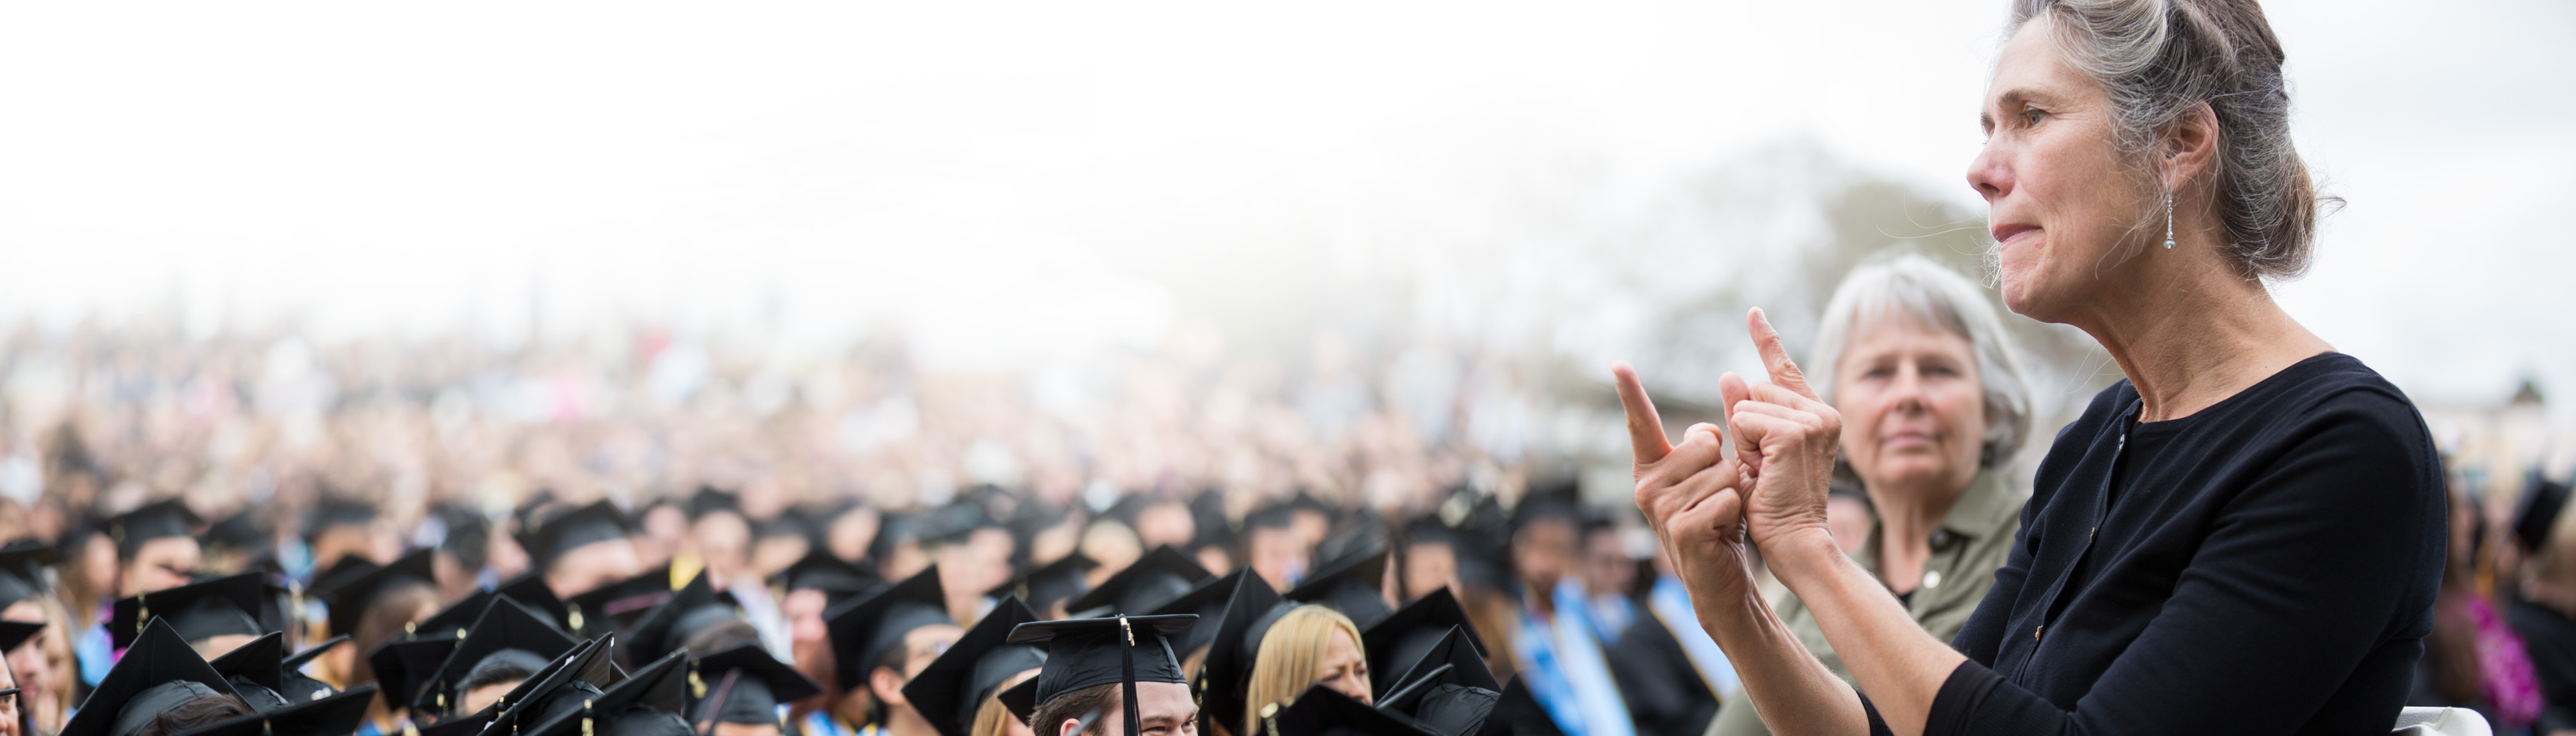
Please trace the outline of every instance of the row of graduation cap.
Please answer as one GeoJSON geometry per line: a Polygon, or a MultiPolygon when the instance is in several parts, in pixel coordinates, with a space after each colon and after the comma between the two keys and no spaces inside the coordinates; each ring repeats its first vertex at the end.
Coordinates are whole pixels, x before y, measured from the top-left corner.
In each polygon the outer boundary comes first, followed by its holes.
{"type": "MultiPolygon", "coordinates": [[[[1066,607],[1133,632],[1131,621],[1146,621],[1149,663],[1137,676],[1180,682],[1181,659],[1204,656],[1193,686],[1204,702],[1203,717],[1229,725],[1243,722],[1245,688],[1262,635],[1293,604],[1312,602],[1335,607],[1362,625],[1373,672],[1406,674],[1381,682],[1375,709],[1320,688],[1285,709],[1264,713],[1264,723],[1281,734],[1321,733],[1305,725],[1324,722],[1342,730],[1374,723],[1366,732],[1464,734],[1547,727],[1519,682],[1503,688],[1484,667],[1481,640],[1445,590],[1391,612],[1377,592],[1385,570],[1383,550],[1335,564],[1282,597],[1247,571],[1216,577],[1176,550],[1161,547],[1090,592],[1078,588],[1088,562],[1075,556],[1017,579],[991,613],[904,689],[929,720],[950,736],[963,736],[985,697],[1039,661],[1058,670],[1089,666],[1088,676],[1035,677],[1001,698],[1023,719],[1053,696],[1080,689],[1063,683],[1099,679],[1108,665],[1045,655],[1043,631],[1082,631],[1082,624],[1036,621],[1021,596],[1049,605],[1079,591],[1066,607]],[[1525,717],[1488,718],[1496,709],[1526,711],[1525,717]]],[[[687,654],[678,645],[692,630],[736,616],[734,607],[700,578],[671,591],[667,567],[566,600],[556,599],[534,572],[468,597],[366,655],[390,701],[407,705],[426,733],[473,733],[508,716],[515,723],[551,691],[529,691],[540,686],[600,694],[687,654]],[[495,674],[525,677],[489,703],[478,702],[511,681],[495,674]]],[[[108,626],[119,650],[141,645],[155,620],[183,645],[222,636],[259,637],[235,653],[281,672],[261,681],[226,675],[224,688],[263,709],[262,717],[312,733],[346,733],[320,714],[341,715],[350,699],[296,672],[299,665],[340,638],[288,658],[277,634],[288,627],[278,588],[256,574],[242,574],[120,600],[108,626]]],[[[934,568],[893,586],[819,549],[780,575],[787,589],[818,589],[833,601],[828,618],[841,683],[864,682],[867,668],[918,626],[949,622],[934,568]]],[[[703,717],[750,723],[776,720],[779,704],[818,694],[822,688],[753,645],[686,661],[693,699],[718,703],[703,717]],[[714,699],[706,698],[709,671],[722,683],[714,699]]],[[[431,580],[429,551],[422,549],[388,566],[346,561],[319,576],[313,593],[329,603],[331,631],[350,632],[373,594],[402,579],[431,580]]],[[[557,515],[520,540],[538,558],[624,533],[612,507],[597,504],[557,515]]],[[[135,695],[103,683],[81,710],[87,722],[132,709],[135,695]]],[[[142,519],[118,529],[119,543],[154,534],[186,534],[188,525],[142,519]]],[[[195,652],[148,652],[136,666],[172,668],[195,652]]],[[[1134,665],[1121,647],[1109,682],[1134,665]]],[[[543,720],[547,726],[568,711],[558,703],[543,720]]]]}

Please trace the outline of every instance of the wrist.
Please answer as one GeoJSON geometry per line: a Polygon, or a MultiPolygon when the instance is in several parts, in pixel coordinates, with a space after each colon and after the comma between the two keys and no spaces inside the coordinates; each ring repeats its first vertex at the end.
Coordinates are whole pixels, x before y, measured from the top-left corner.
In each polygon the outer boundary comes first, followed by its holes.
{"type": "Polygon", "coordinates": [[[1767,565],[1782,582],[1794,588],[1801,582],[1814,580],[1849,562],[1848,557],[1826,529],[1818,526],[1785,531],[1761,547],[1767,565]]]}

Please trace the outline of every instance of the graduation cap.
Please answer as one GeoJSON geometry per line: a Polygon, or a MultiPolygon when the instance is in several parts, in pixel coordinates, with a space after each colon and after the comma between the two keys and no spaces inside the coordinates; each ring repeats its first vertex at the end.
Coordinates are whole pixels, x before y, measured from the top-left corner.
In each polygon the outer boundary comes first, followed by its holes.
{"type": "Polygon", "coordinates": [[[981,505],[966,501],[960,501],[924,513],[913,520],[913,532],[918,540],[951,543],[962,541],[976,530],[989,527],[1008,530],[999,521],[991,517],[981,505]]]}
{"type": "Polygon", "coordinates": [[[57,736],[133,736],[143,730],[160,713],[205,696],[238,696],[223,676],[210,667],[166,621],[151,618],[126,651],[63,727],[57,736]]]}
{"type": "Polygon", "coordinates": [[[1288,600],[1304,603],[1319,603],[1333,608],[1353,620],[1363,630],[1386,618],[1392,611],[1386,604],[1382,591],[1388,556],[1382,548],[1374,552],[1329,565],[1321,572],[1309,578],[1285,594],[1288,600]]]}
{"type": "Polygon", "coordinates": [[[195,642],[222,635],[257,635],[283,629],[282,622],[262,620],[276,608],[269,596],[272,587],[259,573],[245,573],[120,599],[113,603],[109,627],[113,645],[120,650],[131,646],[148,620],[165,619],[185,641],[195,642]]]}
{"type": "Polygon", "coordinates": [[[0,653],[14,649],[39,633],[47,624],[40,622],[32,622],[0,621],[0,653]]]}
{"type": "Polygon", "coordinates": [[[648,662],[679,650],[690,635],[718,623],[738,619],[742,616],[731,595],[714,592],[705,572],[701,571],[664,602],[648,610],[626,631],[627,641],[620,645],[618,654],[626,662],[648,662]]]}
{"type": "MultiPolygon", "coordinates": [[[[637,670],[628,678],[606,688],[579,708],[523,732],[523,736],[576,736],[596,733],[617,736],[694,736],[696,730],[681,716],[686,704],[688,660],[686,654],[675,652],[637,670]]],[[[441,736],[423,729],[423,736],[441,736]]]]}
{"type": "Polygon", "coordinates": [[[311,594],[327,603],[329,631],[335,634],[354,634],[365,612],[381,594],[409,585],[435,586],[434,549],[421,549],[405,555],[390,565],[378,566],[340,580],[325,580],[323,584],[317,584],[311,594]]]}
{"type": "Polygon", "coordinates": [[[215,523],[206,530],[205,540],[209,547],[221,547],[249,553],[264,552],[269,546],[269,533],[262,519],[260,507],[250,507],[215,523]]]}
{"type": "Polygon", "coordinates": [[[1146,615],[1192,614],[1199,616],[1190,629],[1174,640],[1175,648],[1186,660],[1188,653],[1208,645],[1216,639],[1229,599],[1242,578],[1254,574],[1247,568],[1241,568],[1227,575],[1202,581],[1189,592],[1156,608],[1146,611],[1146,615]]]}
{"type": "Polygon", "coordinates": [[[1552,717],[1532,694],[1523,677],[1517,673],[1500,692],[1483,723],[1476,731],[1477,736],[1565,736],[1552,717]]]}
{"type": "Polygon", "coordinates": [[[693,722],[716,722],[746,724],[779,724],[781,719],[778,705],[822,694],[821,687],[795,670],[792,666],[780,662],[756,644],[746,644],[698,659],[695,664],[698,682],[706,688],[706,694],[691,715],[693,722]]]}
{"type": "Polygon", "coordinates": [[[0,609],[5,609],[19,602],[39,599],[43,594],[34,582],[6,572],[0,572],[0,609]]]}
{"type": "Polygon", "coordinates": [[[713,513],[726,512],[741,515],[739,500],[736,494],[720,490],[710,485],[703,485],[688,498],[684,509],[691,520],[699,519],[713,513]]]}
{"type": "Polygon", "coordinates": [[[566,714],[579,715],[586,702],[593,703],[603,694],[603,688],[614,684],[619,674],[610,659],[611,637],[598,637],[582,643],[565,655],[549,663],[495,702],[491,719],[484,732],[500,734],[517,733],[523,728],[547,723],[566,714]]]}
{"type": "Polygon", "coordinates": [[[554,562],[583,546],[601,542],[626,540],[630,532],[625,517],[608,501],[600,501],[574,509],[527,520],[515,538],[530,556],[536,570],[550,570],[554,562]]]}
{"type": "Polygon", "coordinates": [[[225,677],[238,695],[258,713],[268,713],[293,704],[280,693],[286,689],[282,661],[286,655],[282,632],[271,632],[209,661],[208,665],[225,677]]]}
{"type": "Polygon", "coordinates": [[[1272,589],[1258,574],[1246,574],[1238,578],[1228,598],[1227,607],[1201,668],[1206,683],[1202,698],[1203,707],[1212,722],[1222,724],[1242,724],[1246,715],[1249,676],[1262,639],[1270,627],[1293,606],[1272,589]]]}
{"type": "Polygon", "coordinates": [[[414,711],[450,717],[461,704],[467,683],[475,680],[477,671],[492,672],[489,668],[516,667],[532,673],[576,647],[577,642],[544,621],[539,614],[503,595],[495,598],[450,653],[427,678],[425,685],[409,704],[414,711]]]}
{"type": "Polygon", "coordinates": [[[650,609],[667,601],[674,591],[671,581],[670,567],[667,563],[646,570],[638,575],[563,599],[566,607],[564,620],[574,634],[588,637],[598,636],[630,626],[650,609]]]}
{"type": "Polygon", "coordinates": [[[880,577],[833,555],[822,545],[813,545],[803,557],[771,580],[788,591],[815,590],[825,593],[828,607],[869,592],[886,584],[880,577]]]}
{"type": "Polygon", "coordinates": [[[1128,616],[1031,622],[1016,626],[1005,642],[1009,644],[1037,644],[1048,652],[1035,683],[1033,704],[1042,705],[1062,695],[1101,685],[1122,683],[1122,706],[1127,734],[1143,733],[1139,725],[1137,682],[1184,684],[1188,683],[1168,639],[1188,629],[1195,616],[1170,616],[1128,616]]]}
{"type": "Polygon", "coordinates": [[[1433,736],[1430,732],[1402,716],[1378,710],[1322,685],[1311,687],[1287,707],[1265,706],[1264,728],[1270,736],[1433,736]]]}
{"type": "MultiPolygon", "coordinates": [[[[17,579],[40,591],[49,587],[44,570],[60,562],[60,557],[53,547],[39,540],[26,539],[12,542],[0,547],[0,573],[17,579]]],[[[0,607],[5,607],[10,602],[0,602],[0,607]]]]}
{"type": "Polygon", "coordinates": [[[456,648],[462,637],[447,635],[423,635],[415,634],[379,645],[368,657],[368,664],[374,673],[377,684],[385,694],[388,703],[394,707],[407,708],[420,696],[421,691],[456,648]]]}
{"type": "Polygon", "coordinates": [[[1098,567],[1098,563],[1078,552],[1070,552],[1065,557],[1015,578],[1011,582],[987,592],[988,597],[1003,598],[1018,596],[1034,609],[1050,609],[1057,603],[1085,595],[1089,588],[1088,572],[1098,567]]]}
{"type": "Polygon", "coordinates": [[[338,635],[286,658],[281,663],[285,688],[279,693],[291,701],[300,699],[313,700],[336,694],[338,690],[303,673],[302,668],[320,655],[335,647],[349,643],[352,639],[347,635],[338,635]]]}
{"type": "MultiPolygon", "coordinates": [[[[1361,640],[1372,674],[1393,675],[1425,656],[1454,629],[1460,630],[1481,657],[1485,645],[1475,631],[1467,613],[1448,589],[1444,587],[1420,598],[1362,631],[1361,640]]],[[[1399,681],[1395,679],[1380,680],[1374,695],[1382,699],[1399,681]]],[[[1486,685],[1487,689],[1499,689],[1499,685],[1486,685]]]]}
{"type": "Polygon", "coordinates": [[[1151,550],[1128,567],[1119,571],[1100,586],[1068,604],[1068,611],[1091,611],[1106,608],[1105,613],[1144,614],[1190,592],[1196,584],[1214,576],[1187,555],[1167,544],[1151,550]]]}
{"type": "Polygon", "coordinates": [[[1002,690],[994,695],[1017,720],[1026,724],[1034,717],[1035,707],[1036,677],[1031,677],[1013,686],[1002,690]]]}
{"type": "Polygon", "coordinates": [[[835,675],[842,688],[849,690],[864,690],[867,677],[888,652],[900,646],[910,631],[929,625],[955,625],[946,608],[946,601],[935,564],[908,579],[826,616],[829,639],[836,661],[835,675]]]}
{"type": "Polygon", "coordinates": [[[174,498],[146,505],[103,521],[101,528],[117,545],[120,558],[130,560],[145,543],[156,539],[176,537],[193,538],[195,528],[204,522],[179,499],[174,498]]]}
{"type": "Polygon", "coordinates": [[[469,570],[480,569],[487,561],[491,524],[488,518],[478,510],[466,506],[451,504],[439,507],[435,513],[444,530],[435,549],[449,555],[469,570]]]}
{"type": "Polygon", "coordinates": [[[2569,485],[2549,482],[2535,471],[2529,478],[2518,502],[2512,523],[2513,535],[2525,551],[2537,551],[2547,543],[2550,532],[2571,494],[2569,485]]]}
{"type": "Polygon", "coordinates": [[[182,732],[177,736],[342,736],[358,729],[365,719],[369,705],[377,690],[370,684],[320,699],[234,718],[182,732]]]}
{"type": "Polygon", "coordinates": [[[341,527],[357,527],[369,531],[379,517],[379,512],[373,504],[340,498],[326,498],[307,516],[303,534],[308,539],[341,527]]]}
{"type": "Polygon", "coordinates": [[[492,590],[478,590],[417,624],[405,635],[426,638],[462,639],[467,629],[496,596],[505,596],[530,609],[542,613],[547,621],[566,633],[574,631],[568,622],[569,610],[563,600],[554,595],[539,573],[529,572],[503,582],[492,590]]]}
{"type": "Polygon", "coordinates": [[[995,608],[901,689],[907,699],[944,736],[967,736],[985,699],[993,696],[1007,680],[1021,672],[1041,666],[1047,659],[1045,650],[1031,645],[1006,643],[1017,626],[1039,619],[1030,607],[1015,598],[1004,598],[995,608]]]}
{"type": "Polygon", "coordinates": [[[1376,703],[1376,708],[1403,715],[1441,736],[1462,736],[1473,732],[1491,712],[1502,688],[1485,665],[1482,652],[1471,640],[1468,628],[1454,625],[1424,656],[1413,662],[1376,703]]]}

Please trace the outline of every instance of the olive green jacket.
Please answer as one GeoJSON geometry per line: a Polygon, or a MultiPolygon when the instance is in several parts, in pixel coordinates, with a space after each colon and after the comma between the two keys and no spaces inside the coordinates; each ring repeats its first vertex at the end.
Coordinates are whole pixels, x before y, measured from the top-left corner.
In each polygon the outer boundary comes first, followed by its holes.
{"type": "MultiPolygon", "coordinates": [[[[1926,561],[1922,581],[1905,606],[1913,619],[1935,637],[1947,642],[1957,634],[1993,583],[1993,572],[2005,564],[2020,524],[2020,514],[2030,495],[2026,489],[2016,488],[1991,471],[1977,473],[1928,540],[1932,556],[1926,561]]],[[[1807,649],[1847,683],[1853,682],[1851,674],[1825,637],[1814,615],[1792,594],[1774,602],[1774,610],[1807,649]]],[[[1761,736],[1769,733],[1748,701],[1731,693],[1705,736],[1761,736]]],[[[1875,576],[1879,574],[1879,540],[1883,529],[1874,519],[1867,539],[1854,555],[1855,561],[1875,576]]]]}

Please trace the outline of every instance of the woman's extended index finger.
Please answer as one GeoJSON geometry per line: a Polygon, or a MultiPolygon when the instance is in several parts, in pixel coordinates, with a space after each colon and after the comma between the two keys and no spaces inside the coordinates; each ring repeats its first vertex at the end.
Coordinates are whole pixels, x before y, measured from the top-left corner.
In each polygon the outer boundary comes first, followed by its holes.
{"type": "Polygon", "coordinates": [[[1612,368],[1617,391],[1624,408],[1637,464],[1642,465],[1659,461],[1671,451],[1672,447],[1665,433],[1658,414],[1633,368],[1624,362],[1618,362],[1612,368]]]}
{"type": "Polygon", "coordinates": [[[1758,307],[1748,313],[1748,329],[1773,383],[1812,400],[1818,397],[1785,349],[1779,334],[1758,307]]]}

